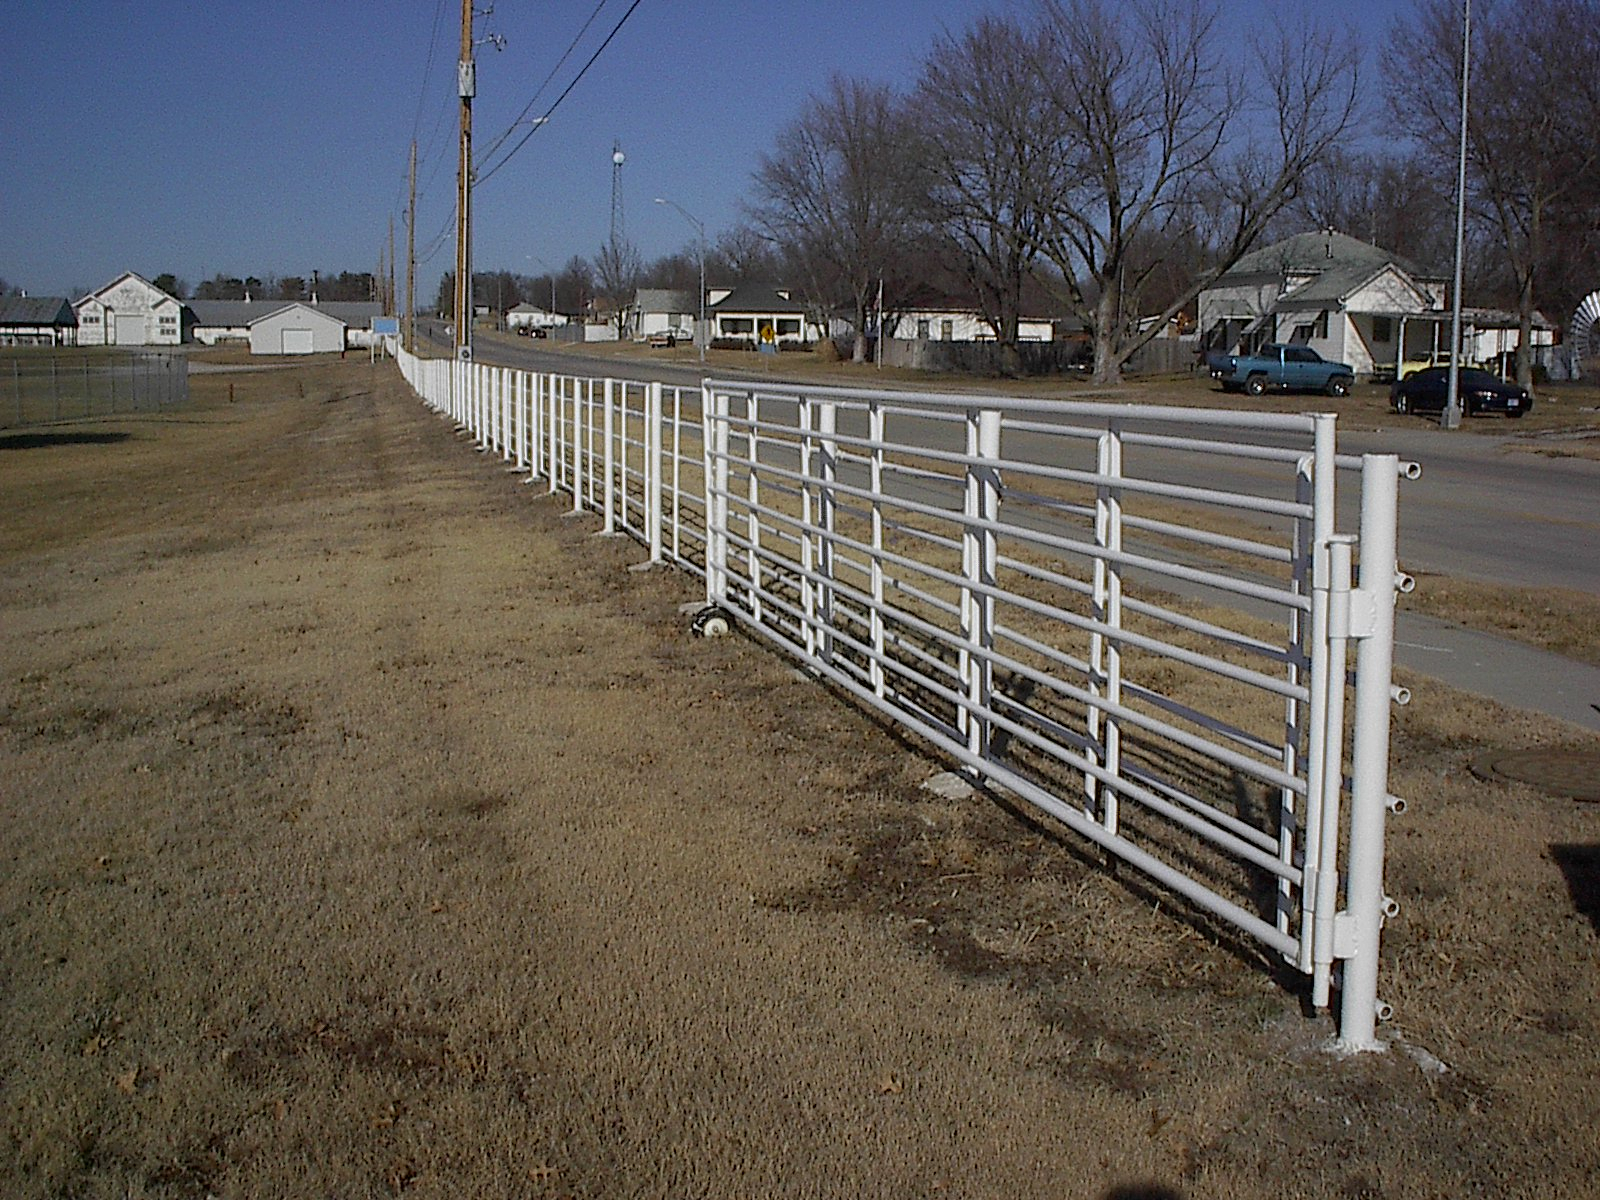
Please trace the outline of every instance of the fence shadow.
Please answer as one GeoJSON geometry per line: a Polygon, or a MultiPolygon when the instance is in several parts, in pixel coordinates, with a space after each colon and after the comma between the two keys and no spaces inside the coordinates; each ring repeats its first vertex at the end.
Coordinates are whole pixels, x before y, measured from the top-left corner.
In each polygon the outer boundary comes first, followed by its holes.
{"type": "Polygon", "coordinates": [[[0,434],[0,451],[24,450],[73,445],[108,445],[127,441],[132,436],[125,432],[64,431],[60,432],[38,432],[7,434],[0,434]]]}
{"type": "Polygon", "coordinates": [[[1565,877],[1575,909],[1589,920],[1600,933],[1600,844],[1552,844],[1550,854],[1565,877]]]}

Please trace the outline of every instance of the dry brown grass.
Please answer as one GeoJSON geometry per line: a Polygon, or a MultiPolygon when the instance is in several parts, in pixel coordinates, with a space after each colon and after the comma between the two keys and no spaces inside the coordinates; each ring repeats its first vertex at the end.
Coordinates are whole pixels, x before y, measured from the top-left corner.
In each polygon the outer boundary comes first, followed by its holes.
{"type": "Polygon", "coordinates": [[[1412,680],[1418,699],[1397,721],[1394,788],[1413,808],[1392,823],[1390,889],[1404,909],[1387,933],[1383,993],[1398,1005],[1397,1033],[1450,1063],[1434,1077],[1401,1052],[1337,1062],[1317,1049],[1330,1030],[1224,934],[998,801],[936,801],[914,788],[936,765],[748,640],[691,641],[675,608],[694,591],[680,575],[624,571],[642,555],[499,473],[364,361],[245,376],[197,377],[194,412],[67,429],[45,444],[0,439],[0,838],[0,1194],[23,1197],[880,1195],[1049,1196],[1589,1196],[1600,1170],[1599,810],[1475,780],[1466,765],[1482,747],[1596,740],[1412,680]]]}

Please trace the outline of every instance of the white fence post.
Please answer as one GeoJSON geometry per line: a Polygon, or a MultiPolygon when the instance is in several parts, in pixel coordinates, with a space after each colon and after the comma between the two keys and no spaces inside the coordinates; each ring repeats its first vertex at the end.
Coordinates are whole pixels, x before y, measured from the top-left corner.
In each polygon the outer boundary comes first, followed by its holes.
{"type": "Polygon", "coordinates": [[[663,416],[661,382],[651,382],[646,392],[646,495],[645,510],[650,563],[659,563],[662,557],[663,535],[662,491],[663,464],[662,459],[662,426],[663,416]]]}
{"type": "Polygon", "coordinates": [[[1383,893],[1384,850],[1388,807],[1388,765],[1391,709],[1394,615],[1397,590],[1397,503],[1399,464],[1394,455],[1363,456],[1360,531],[1360,586],[1352,596],[1351,630],[1362,635],[1358,641],[1352,757],[1352,785],[1346,913],[1340,915],[1349,925],[1341,993],[1340,1046],[1347,1051],[1378,1049],[1375,1027],[1380,1011],[1377,989],[1379,943],[1386,910],[1393,907],[1383,893]]]}
{"type": "Polygon", "coordinates": [[[869,617],[869,634],[872,646],[872,656],[869,666],[869,681],[876,697],[883,698],[886,693],[886,674],[883,664],[886,647],[885,626],[883,611],[885,602],[884,543],[884,457],[885,415],[881,404],[873,401],[868,408],[869,439],[872,444],[870,452],[869,479],[871,494],[871,540],[870,585],[872,605],[869,617]]]}
{"type": "Polygon", "coordinates": [[[603,461],[604,479],[602,495],[603,521],[603,532],[610,534],[616,531],[615,492],[616,460],[614,407],[616,387],[616,381],[608,377],[604,380],[603,393],[603,461]]]}
{"type": "Polygon", "coordinates": [[[726,559],[728,546],[727,533],[728,436],[729,398],[726,391],[702,385],[703,452],[705,457],[706,503],[706,597],[709,604],[725,603],[728,587],[726,559]]]}

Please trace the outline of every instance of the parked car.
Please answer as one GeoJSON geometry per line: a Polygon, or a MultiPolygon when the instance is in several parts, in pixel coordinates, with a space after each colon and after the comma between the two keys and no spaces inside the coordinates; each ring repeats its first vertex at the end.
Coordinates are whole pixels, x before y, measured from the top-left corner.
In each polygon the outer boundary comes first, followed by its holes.
{"type": "MultiPolygon", "coordinates": [[[[1470,416],[1496,412],[1518,419],[1531,410],[1534,400],[1527,390],[1513,383],[1503,381],[1488,372],[1474,368],[1462,368],[1459,372],[1458,392],[1464,415],[1470,416]]],[[[1449,367],[1434,366],[1421,370],[1392,385],[1390,398],[1391,406],[1397,413],[1441,413],[1447,403],[1449,367]]]]}
{"type": "Polygon", "coordinates": [[[680,342],[690,342],[694,339],[690,331],[680,328],[669,328],[651,333],[647,338],[647,344],[652,347],[662,347],[671,348],[680,342]]]}
{"type": "Polygon", "coordinates": [[[1243,390],[1256,397],[1271,389],[1320,391],[1336,397],[1349,395],[1354,382],[1353,369],[1347,364],[1325,360],[1308,346],[1275,344],[1263,345],[1254,355],[1214,355],[1207,358],[1211,374],[1225,391],[1243,390]]]}

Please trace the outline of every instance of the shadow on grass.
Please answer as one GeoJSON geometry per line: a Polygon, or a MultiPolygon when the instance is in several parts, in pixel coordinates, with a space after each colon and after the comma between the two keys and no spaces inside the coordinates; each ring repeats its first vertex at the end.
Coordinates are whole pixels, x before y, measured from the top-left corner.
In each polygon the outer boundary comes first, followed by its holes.
{"type": "Polygon", "coordinates": [[[1551,856],[1564,874],[1575,909],[1600,931],[1600,844],[1555,844],[1550,847],[1551,856]]]}
{"type": "Polygon", "coordinates": [[[8,434],[0,434],[0,451],[25,450],[60,446],[83,445],[109,445],[128,441],[131,435],[125,432],[97,432],[77,431],[73,432],[39,432],[8,434]]]}

